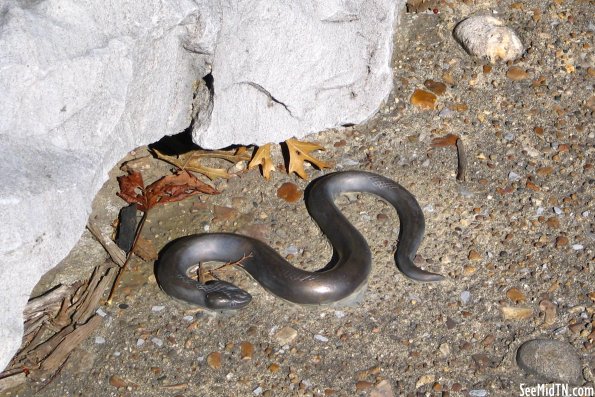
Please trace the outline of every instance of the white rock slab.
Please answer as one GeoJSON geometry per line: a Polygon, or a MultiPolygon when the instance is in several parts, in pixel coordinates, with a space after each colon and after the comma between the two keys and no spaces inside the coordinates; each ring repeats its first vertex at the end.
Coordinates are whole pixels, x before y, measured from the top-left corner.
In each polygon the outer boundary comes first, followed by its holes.
{"type": "Polygon", "coordinates": [[[199,11],[194,1],[174,0],[149,0],[141,2],[90,0],[51,0],[39,2],[4,1],[0,3],[0,154],[0,220],[0,303],[0,370],[4,368],[22,341],[22,312],[31,291],[41,276],[66,256],[83,232],[94,196],[107,178],[107,172],[131,149],[185,129],[191,121],[190,105],[195,80],[208,72],[201,57],[180,47],[180,38],[188,32],[184,25],[199,11]]]}
{"type": "Polygon", "coordinates": [[[213,108],[209,123],[195,125],[193,136],[195,142],[206,148],[218,148],[233,144],[260,144],[283,141],[293,136],[298,137],[347,124],[358,124],[370,118],[389,94],[392,86],[391,62],[393,26],[398,12],[404,4],[405,0],[335,0],[329,1],[309,0],[296,2],[292,0],[224,1],[219,37],[214,52],[212,71],[214,94],[213,108]]]}

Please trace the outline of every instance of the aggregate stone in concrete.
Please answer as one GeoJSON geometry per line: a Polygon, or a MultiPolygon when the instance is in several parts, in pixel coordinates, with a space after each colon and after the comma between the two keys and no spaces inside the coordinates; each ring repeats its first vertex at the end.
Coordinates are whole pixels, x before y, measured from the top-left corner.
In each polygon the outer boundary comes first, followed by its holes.
{"type": "Polygon", "coordinates": [[[578,384],[582,383],[582,368],[580,359],[575,350],[569,343],[556,340],[544,339],[535,339],[524,343],[518,348],[516,359],[519,366],[524,370],[536,376],[541,380],[545,382],[560,382],[572,384],[578,384]]]}

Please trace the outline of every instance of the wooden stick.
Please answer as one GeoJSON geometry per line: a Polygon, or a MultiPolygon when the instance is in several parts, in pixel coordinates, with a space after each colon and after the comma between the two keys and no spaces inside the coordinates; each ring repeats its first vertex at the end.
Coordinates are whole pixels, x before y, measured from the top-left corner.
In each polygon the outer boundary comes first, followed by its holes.
{"type": "Polygon", "coordinates": [[[40,368],[43,371],[52,372],[59,368],[66,360],[74,348],[75,348],[93,332],[97,329],[102,322],[101,316],[94,315],[87,323],[80,325],[66,336],[52,352],[43,361],[40,368]]]}
{"type": "Polygon", "coordinates": [[[108,253],[114,262],[121,267],[123,267],[126,261],[126,254],[113,241],[102,234],[99,228],[93,221],[88,221],[87,228],[92,234],[100,243],[108,253]]]}

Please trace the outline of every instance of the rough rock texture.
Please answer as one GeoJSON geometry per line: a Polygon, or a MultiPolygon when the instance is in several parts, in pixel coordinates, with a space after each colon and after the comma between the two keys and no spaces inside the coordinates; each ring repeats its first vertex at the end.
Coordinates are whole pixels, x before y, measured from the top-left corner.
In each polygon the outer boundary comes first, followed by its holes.
{"type": "Polygon", "coordinates": [[[569,343],[556,340],[542,339],[535,339],[524,343],[518,348],[516,359],[519,366],[524,370],[538,377],[538,379],[544,382],[561,382],[575,385],[583,383],[581,373],[582,367],[580,359],[573,347],[569,343]]]}
{"type": "Polygon", "coordinates": [[[299,2],[285,1],[249,1],[223,6],[221,27],[213,61],[213,79],[214,99],[210,122],[196,125],[194,131],[194,140],[203,147],[214,148],[234,144],[259,144],[282,141],[292,136],[299,137],[326,129],[363,122],[376,112],[380,104],[388,95],[392,86],[390,59],[392,51],[392,29],[398,4],[402,5],[405,1],[311,1],[299,2]]]}
{"type": "Polygon", "coordinates": [[[459,23],[454,30],[453,34],[456,40],[472,55],[482,58],[488,58],[493,64],[497,61],[505,62],[514,60],[522,56],[524,49],[522,42],[515,32],[510,28],[505,26],[504,22],[497,18],[483,15],[484,16],[474,16],[467,18],[459,23]]]}
{"type": "Polygon", "coordinates": [[[200,57],[179,45],[180,38],[186,31],[183,23],[198,9],[193,2],[173,0],[136,3],[92,1],[6,2],[1,6],[0,61],[0,154],[3,160],[0,164],[0,218],[3,222],[0,232],[0,302],[0,369],[4,367],[21,342],[22,326],[21,313],[31,290],[41,275],[66,256],[84,230],[93,197],[106,179],[108,170],[129,150],[157,139],[165,134],[183,130],[190,122],[189,104],[192,100],[194,76],[201,75],[200,57]]]}
{"type": "Polygon", "coordinates": [[[107,171],[129,150],[187,128],[194,117],[195,139],[206,147],[221,147],[234,143],[258,143],[277,141],[344,124],[361,122],[373,114],[391,88],[390,61],[394,10],[405,1],[391,0],[370,2],[354,1],[310,2],[302,3],[254,1],[192,1],[154,0],[145,2],[48,0],[33,2],[3,1],[0,5],[0,156],[0,173],[4,178],[0,188],[0,251],[0,302],[11,302],[0,307],[0,369],[4,367],[21,342],[21,312],[37,279],[66,255],[84,230],[92,199],[106,179],[107,171]],[[211,72],[214,79],[213,87],[201,79],[211,72]]]}

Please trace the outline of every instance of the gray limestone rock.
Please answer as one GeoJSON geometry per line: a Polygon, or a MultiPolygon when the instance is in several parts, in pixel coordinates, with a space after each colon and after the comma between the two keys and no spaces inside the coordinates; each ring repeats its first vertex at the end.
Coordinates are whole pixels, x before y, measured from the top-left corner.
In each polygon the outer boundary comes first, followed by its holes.
{"type": "Polygon", "coordinates": [[[94,196],[106,179],[108,170],[131,149],[156,140],[166,134],[181,131],[190,124],[194,81],[207,72],[206,57],[188,51],[180,45],[180,38],[188,34],[184,24],[198,11],[195,2],[182,0],[131,2],[116,1],[108,4],[98,0],[49,0],[32,2],[6,1],[0,3],[0,147],[2,182],[0,186],[0,286],[0,369],[4,368],[21,343],[23,326],[22,312],[31,291],[41,276],[66,256],[83,232],[94,196]]]}
{"type": "Polygon", "coordinates": [[[582,377],[581,372],[582,368],[580,359],[572,346],[566,342],[544,339],[537,339],[524,342],[517,351],[516,360],[519,367],[531,374],[537,376],[542,382],[561,382],[571,384],[582,384],[582,377]]]}
{"type": "Polygon", "coordinates": [[[213,81],[213,107],[208,123],[196,123],[193,134],[195,142],[206,148],[217,148],[233,144],[260,144],[283,141],[293,136],[299,138],[311,133],[344,125],[361,123],[373,115],[389,94],[392,86],[391,58],[393,26],[404,1],[373,0],[369,1],[347,0],[318,1],[310,0],[298,2],[287,0],[276,1],[252,0],[222,6],[219,36],[213,55],[212,73],[213,81]]]}

